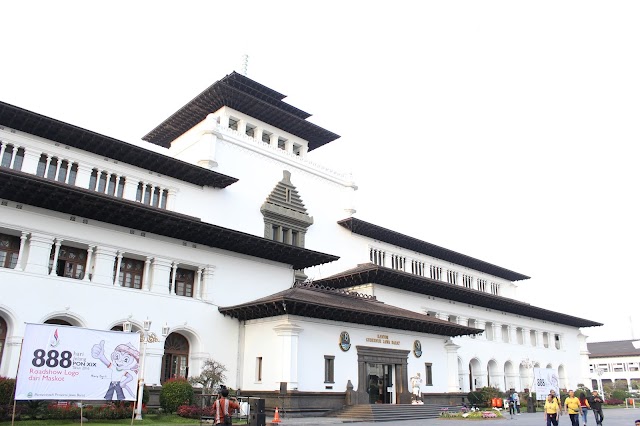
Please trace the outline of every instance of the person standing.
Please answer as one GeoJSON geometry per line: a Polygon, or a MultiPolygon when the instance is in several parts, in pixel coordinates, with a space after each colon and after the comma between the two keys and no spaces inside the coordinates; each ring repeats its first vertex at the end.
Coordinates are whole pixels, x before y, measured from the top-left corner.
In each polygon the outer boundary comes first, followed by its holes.
{"type": "Polygon", "coordinates": [[[229,392],[225,386],[221,386],[220,393],[221,397],[214,402],[215,417],[214,421],[214,425],[231,425],[231,415],[234,411],[239,409],[240,405],[235,401],[228,398],[229,392]]]}
{"type": "Polygon", "coordinates": [[[556,397],[551,394],[549,394],[545,402],[544,409],[546,420],[547,426],[558,426],[558,420],[560,408],[556,397]]]}
{"type": "Polygon", "coordinates": [[[589,402],[583,392],[582,391],[579,395],[580,407],[580,411],[582,415],[583,421],[585,426],[587,425],[587,413],[590,408],[591,408],[589,402]]]}
{"type": "Polygon", "coordinates": [[[564,406],[569,415],[571,422],[571,426],[579,426],[580,402],[580,401],[575,395],[573,390],[569,390],[569,396],[565,399],[564,406]]]}
{"type": "Polygon", "coordinates": [[[604,418],[603,413],[602,406],[605,400],[597,393],[599,392],[594,390],[592,393],[591,403],[591,407],[593,411],[596,423],[597,426],[602,426],[603,418],[604,418]]]}
{"type": "Polygon", "coordinates": [[[519,396],[517,392],[514,392],[513,395],[514,406],[518,415],[520,415],[520,400],[519,396]]]}

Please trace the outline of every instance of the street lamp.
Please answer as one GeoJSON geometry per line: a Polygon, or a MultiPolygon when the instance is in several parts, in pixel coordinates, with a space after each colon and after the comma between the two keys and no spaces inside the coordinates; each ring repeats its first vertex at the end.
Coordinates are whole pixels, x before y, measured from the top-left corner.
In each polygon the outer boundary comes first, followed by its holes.
{"type": "MultiPolygon", "coordinates": [[[[147,318],[143,323],[143,329],[140,335],[140,341],[143,345],[143,350],[140,365],[140,372],[138,376],[138,390],[136,403],[135,418],[137,420],[142,420],[142,405],[144,386],[144,371],[146,355],[146,348],[148,343],[155,343],[160,341],[156,334],[154,332],[150,332],[152,321],[147,318]]],[[[123,325],[123,331],[127,332],[131,332],[132,328],[131,322],[127,320],[123,325]]],[[[166,322],[162,329],[162,334],[164,338],[168,335],[169,327],[166,322]]]]}
{"type": "Polygon", "coordinates": [[[532,390],[534,379],[533,370],[534,364],[528,357],[519,364],[527,369],[527,371],[531,369],[532,373],[531,385],[529,388],[529,396],[531,399],[532,395],[532,390]]]}
{"type": "Polygon", "coordinates": [[[598,375],[598,383],[599,391],[601,392],[602,396],[602,398],[605,398],[603,386],[602,388],[602,381],[601,376],[603,375],[604,371],[605,370],[601,368],[597,368],[596,372],[598,375]]]}

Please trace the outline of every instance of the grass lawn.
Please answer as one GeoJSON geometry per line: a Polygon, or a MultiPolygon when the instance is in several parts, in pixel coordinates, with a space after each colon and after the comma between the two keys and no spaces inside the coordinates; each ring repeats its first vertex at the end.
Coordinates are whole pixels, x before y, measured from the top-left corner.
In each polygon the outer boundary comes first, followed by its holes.
{"type": "MultiPolygon", "coordinates": [[[[183,424],[190,425],[199,425],[199,420],[185,418],[175,415],[165,415],[150,414],[143,416],[143,420],[139,421],[134,420],[134,425],[153,425],[157,426],[183,424]]],[[[75,420],[26,420],[16,421],[15,424],[19,426],[34,426],[67,425],[76,425],[80,424],[79,419],[75,420]]],[[[86,422],[87,425],[94,426],[121,425],[127,425],[131,424],[131,419],[122,419],[120,420],[91,420],[86,422]]],[[[6,422],[0,422],[2,426],[10,425],[11,421],[6,422]]]]}

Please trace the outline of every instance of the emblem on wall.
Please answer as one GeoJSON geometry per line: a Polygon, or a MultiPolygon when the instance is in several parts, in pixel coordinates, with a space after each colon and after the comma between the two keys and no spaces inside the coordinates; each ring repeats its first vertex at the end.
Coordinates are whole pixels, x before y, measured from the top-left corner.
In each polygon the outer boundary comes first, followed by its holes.
{"type": "Polygon", "coordinates": [[[419,340],[415,340],[413,346],[413,354],[414,352],[415,357],[420,358],[422,354],[422,350],[421,343],[419,340]]]}
{"type": "Polygon", "coordinates": [[[339,345],[341,349],[341,350],[345,352],[349,350],[351,346],[350,337],[348,332],[344,331],[340,334],[339,345]]]}

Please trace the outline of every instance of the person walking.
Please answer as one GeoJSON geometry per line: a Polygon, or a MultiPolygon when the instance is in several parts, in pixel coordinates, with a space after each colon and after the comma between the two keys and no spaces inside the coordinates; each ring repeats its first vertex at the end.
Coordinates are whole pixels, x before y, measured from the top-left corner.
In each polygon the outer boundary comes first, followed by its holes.
{"type": "Polygon", "coordinates": [[[582,415],[583,421],[584,426],[588,425],[587,424],[587,414],[589,409],[591,408],[588,400],[583,392],[582,391],[579,395],[580,407],[580,411],[582,415]]]}
{"type": "Polygon", "coordinates": [[[558,422],[560,417],[563,413],[563,406],[559,397],[554,389],[551,389],[550,392],[552,398],[556,400],[559,407],[558,416],[558,422]]]}
{"type": "Polygon", "coordinates": [[[228,398],[229,392],[226,386],[221,386],[220,393],[221,397],[214,402],[214,408],[215,414],[214,425],[231,425],[231,415],[235,410],[239,410],[240,406],[236,401],[228,398]]]}
{"type": "Polygon", "coordinates": [[[558,426],[558,422],[560,407],[558,403],[557,398],[550,394],[549,394],[545,402],[544,409],[546,420],[547,426],[558,426]]]}
{"type": "Polygon", "coordinates": [[[569,396],[565,399],[564,406],[570,418],[572,426],[579,426],[580,401],[575,395],[573,390],[569,390],[569,396]]]}
{"type": "Polygon", "coordinates": [[[513,395],[514,405],[518,416],[519,414],[520,416],[520,400],[519,396],[517,392],[514,392],[513,395]]]}
{"type": "Polygon", "coordinates": [[[598,393],[599,392],[594,390],[592,393],[591,403],[591,407],[593,411],[596,423],[597,426],[602,426],[603,419],[604,417],[602,407],[604,400],[598,393]]]}

